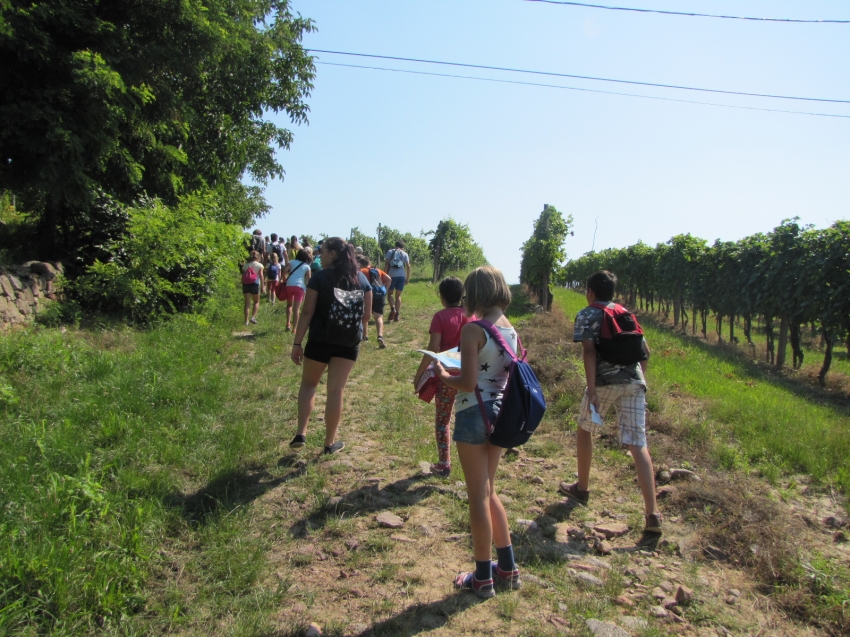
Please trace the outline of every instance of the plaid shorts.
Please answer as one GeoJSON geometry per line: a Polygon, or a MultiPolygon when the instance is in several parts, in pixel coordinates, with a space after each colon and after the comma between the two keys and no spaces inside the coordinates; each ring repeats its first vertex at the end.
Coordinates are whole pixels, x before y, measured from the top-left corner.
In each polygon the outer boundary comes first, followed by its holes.
{"type": "MultiPolygon", "coordinates": [[[[597,386],[596,390],[600,403],[599,415],[604,419],[612,405],[616,405],[620,431],[620,443],[627,445],[632,445],[640,447],[646,446],[645,405],[646,386],[636,383],[624,383],[604,386],[597,386]]],[[[579,427],[591,433],[599,433],[603,427],[592,422],[587,393],[586,389],[580,408],[579,427]]]]}

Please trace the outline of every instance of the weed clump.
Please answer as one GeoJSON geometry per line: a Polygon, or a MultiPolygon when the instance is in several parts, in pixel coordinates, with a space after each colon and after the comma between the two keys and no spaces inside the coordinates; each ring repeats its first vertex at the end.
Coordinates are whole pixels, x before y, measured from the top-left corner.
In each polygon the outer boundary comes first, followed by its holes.
{"type": "Polygon", "coordinates": [[[754,485],[738,476],[733,490],[725,479],[707,475],[701,482],[690,482],[671,497],[669,507],[678,510],[701,528],[701,541],[695,548],[696,558],[702,560],[720,559],[748,569],[767,594],[773,593],[776,602],[798,620],[819,626],[831,634],[847,634],[850,623],[845,607],[850,599],[850,587],[826,561],[808,560],[799,552],[800,539],[806,531],[802,522],[784,513],[779,506],[757,492],[754,485]]]}

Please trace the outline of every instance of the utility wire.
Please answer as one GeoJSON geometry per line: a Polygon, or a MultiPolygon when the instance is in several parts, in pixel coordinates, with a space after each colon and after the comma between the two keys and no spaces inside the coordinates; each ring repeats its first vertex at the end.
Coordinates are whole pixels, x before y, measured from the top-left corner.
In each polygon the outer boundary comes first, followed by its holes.
{"type": "Polygon", "coordinates": [[[726,108],[816,116],[823,117],[846,118],[850,119],[850,115],[846,115],[788,110],[744,106],[705,102],[627,93],[540,83],[527,82],[523,81],[460,75],[400,69],[329,62],[316,61],[317,64],[341,67],[394,72],[428,76],[501,83],[586,92],[674,102],[726,108]]]}
{"type": "Polygon", "coordinates": [[[827,23],[838,24],[850,24],[850,20],[839,20],[829,19],[819,20],[751,17],[694,13],[650,9],[600,5],[576,2],[557,0],[524,0],[527,2],[534,2],[550,4],[574,6],[599,9],[634,12],[663,14],[680,16],[710,18],[771,22],[798,23],[812,23],[823,24],[827,23]]]}
{"type": "Polygon", "coordinates": [[[542,71],[443,61],[370,54],[314,49],[304,49],[309,52],[399,61],[499,71],[539,75],[634,85],[681,90],[753,97],[834,103],[850,104],[850,100],[765,94],[704,88],[627,80],[542,71]]]}

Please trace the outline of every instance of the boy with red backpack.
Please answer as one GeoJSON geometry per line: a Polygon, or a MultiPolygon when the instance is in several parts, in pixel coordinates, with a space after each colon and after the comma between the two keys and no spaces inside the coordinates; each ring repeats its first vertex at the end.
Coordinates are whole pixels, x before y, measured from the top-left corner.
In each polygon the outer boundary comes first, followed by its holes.
{"type": "Polygon", "coordinates": [[[586,298],[589,306],[579,312],[575,320],[574,341],[582,343],[584,366],[587,386],[580,408],[577,436],[578,481],[571,483],[561,482],[559,490],[582,505],[587,505],[589,498],[589,478],[593,449],[592,434],[601,431],[604,418],[612,405],[617,407],[621,443],[627,445],[634,460],[645,507],[645,533],[660,534],[662,517],[657,506],[653,463],[647,447],[645,420],[646,369],[650,351],[642,330],[634,315],[622,306],[613,302],[616,275],[604,270],[592,274],[587,281],[586,298]]]}

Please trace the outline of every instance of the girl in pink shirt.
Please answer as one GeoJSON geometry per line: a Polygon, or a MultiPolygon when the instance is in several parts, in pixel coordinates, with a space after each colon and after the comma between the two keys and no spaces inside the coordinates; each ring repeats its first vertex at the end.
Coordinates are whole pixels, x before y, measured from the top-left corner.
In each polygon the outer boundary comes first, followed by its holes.
{"type": "MultiPolygon", "coordinates": [[[[461,328],[468,322],[475,319],[466,316],[461,304],[463,292],[463,283],[458,277],[447,277],[440,282],[439,287],[440,300],[444,308],[434,315],[429,330],[430,338],[427,350],[439,353],[459,347],[461,328]]],[[[449,477],[451,469],[449,425],[457,390],[444,383],[438,382],[435,397],[435,433],[439,459],[438,464],[431,464],[431,472],[441,477],[449,477]]],[[[418,387],[420,380],[433,359],[424,354],[413,381],[414,387],[418,387]]]]}

